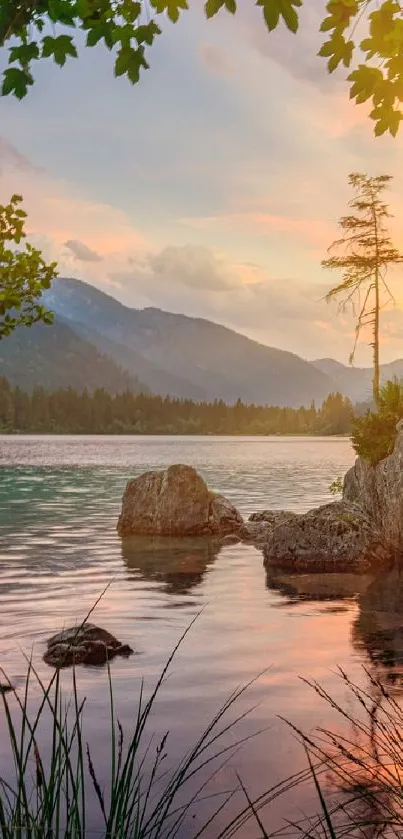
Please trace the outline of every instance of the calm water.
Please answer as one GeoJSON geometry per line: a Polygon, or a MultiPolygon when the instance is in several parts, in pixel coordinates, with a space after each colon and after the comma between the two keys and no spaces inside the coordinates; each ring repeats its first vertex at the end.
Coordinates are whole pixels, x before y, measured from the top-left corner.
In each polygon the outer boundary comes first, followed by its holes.
{"type": "MultiPolygon", "coordinates": [[[[269,668],[239,701],[237,713],[259,704],[251,716],[239,725],[238,736],[269,728],[244,747],[214,781],[216,793],[233,786],[235,766],[255,795],[303,764],[304,757],[285,725],[278,718],[279,713],[307,731],[328,721],[329,711],[298,677],[317,679],[339,699],[346,700],[346,691],[335,671],[339,663],[359,682],[366,683],[362,665],[374,667],[390,679],[397,671],[401,656],[394,637],[379,643],[377,604],[364,591],[370,580],[344,575],[292,577],[264,570],[261,553],[243,544],[219,549],[205,541],[177,541],[117,538],[115,527],[126,480],[144,471],[176,462],[191,463],[198,468],[210,486],[228,496],[245,515],[264,508],[286,508],[302,511],[330,499],[327,486],[353,463],[353,453],[346,439],[268,438],[0,437],[0,663],[17,685],[24,672],[23,652],[33,652],[35,664],[46,678],[50,672],[42,662],[45,639],[55,631],[82,618],[109,582],[110,587],[97,607],[94,619],[137,651],[129,660],[115,660],[112,666],[118,715],[124,726],[130,726],[143,675],[151,686],[181,634],[196,614],[203,611],[181,647],[154,712],[153,728],[159,736],[169,729],[169,762],[175,762],[235,687],[269,668]]],[[[105,669],[80,668],[80,688],[87,698],[86,733],[97,763],[108,763],[108,708],[105,669]]],[[[7,762],[2,715],[0,711],[0,761],[7,762]]],[[[281,805],[269,817],[271,825],[281,816],[281,805]]],[[[294,795],[292,805],[299,809],[303,792],[294,795]]],[[[229,806],[232,813],[238,808],[234,800],[229,806]]],[[[238,835],[252,836],[249,829],[238,835]]]]}

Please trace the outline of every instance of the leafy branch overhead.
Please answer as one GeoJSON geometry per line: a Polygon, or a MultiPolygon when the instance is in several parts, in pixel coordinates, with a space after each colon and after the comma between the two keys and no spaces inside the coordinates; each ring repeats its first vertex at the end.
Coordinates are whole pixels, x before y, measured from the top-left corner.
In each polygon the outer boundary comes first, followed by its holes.
{"type": "MultiPolygon", "coordinates": [[[[86,34],[86,47],[93,47],[102,42],[112,54],[115,76],[126,76],[133,85],[139,81],[141,70],[149,68],[147,50],[162,31],[161,25],[166,17],[174,24],[188,7],[188,0],[0,0],[0,47],[9,47],[9,65],[3,73],[2,95],[13,94],[22,100],[34,82],[34,62],[43,59],[52,59],[62,68],[68,59],[78,57],[77,33],[80,29],[86,34]]],[[[339,67],[349,69],[350,96],[358,104],[369,102],[377,136],[387,132],[395,136],[403,116],[403,6],[396,0],[329,0],[321,29],[326,39],[318,53],[327,60],[328,71],[332,73],[339,67]]],[[[293,34],[298,30],[299,10],[304,0],[256,0],[256,5],[261,8],[264,24],[270,32],[284,24],[293,34]]],[[[210,19],[223,10],[235,14],[237,10],[237,0],[205,0],[205,14],[210,19]]]]}
{"type": "Polygon", "coordinates": [[[0,340],[11,333],[19,325],[31,326],[39,320],[50,324],[54,317],[39,301],[44,290],[50,287],[52,280],[57,276],[56,263],[46,264],[40,251],[27,242],[22,249],[22,244],[26,237],[25,228],[26,212],[21,208],[22,196],[14,195],[7,206],[0,205],[0,340]]]}

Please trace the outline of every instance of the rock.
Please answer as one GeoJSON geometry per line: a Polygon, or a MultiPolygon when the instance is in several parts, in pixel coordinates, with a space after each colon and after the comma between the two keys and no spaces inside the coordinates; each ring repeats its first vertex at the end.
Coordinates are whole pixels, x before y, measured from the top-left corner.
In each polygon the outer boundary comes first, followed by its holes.
{"type": "Polygon", "coordinates": [[[297,516],[297,514],[289,511],[277,510],[264,510],[250,515],[248,521],[244,523],[238,532],[238,534],[243,541],[254,544],[257,547],[262,547],[267,540],[273,528],[297,516]]]}
{"type": "MultiPolygon", "coordinates": [[[[343,500],[320,507],[303,515],[294,516],[276,524],[268,531],[264,546],[264,556],[266,564],[274,564],[296,570],[317,571],[355,571],[387,569],[403,554],[403,421],[397,424],[397,436],[393,452],[375,466],[359,457],[344,478],[343,500]]],[[[256,522],[258,516],[271,523],[271,510],[253,517],[256,522]]]]}
{"type": "Polygon", "coordinates": [[[357,508],[341,501],[331,503],[312,510],[305,514],[295,516],[278,525],[270,531],[264,546],[264,559],[266,564],[275,564],[297,570],[320,571],[362,571],[386,564],[388,555],[376,531],[365,515],[357,508]]]}
{"type": "Polygon", "coordinates": [[[223,496],[219,494],[213,496],[210,492],[210,506],[208,522],[211,534],[231,535],[237,532],[243,523],[243,518],[234,506],[223,496]]]}
{"type": "Polygon", "coordinates": [[[239,544],[241,540],[239,533],[241,531],[238,531],[238,534],[230,534],[226,535],[222,538],[221,543],[220,543],[222,547],[234,545],[239,544]]]}
{"type": "Polygon", "coordinates": [[[134,652],[128,645],[123,644],[107,631],[90,623],[85,623],[78,627],[73,627],[56,634],[47,641],[47,650],[44,656],[44,661],[49,665],[61,668],[70,666],[74,664],[101,665],[118,655],[127,657],[134,652]]]}
{"type": "Polygon", "coordinates": [[[371,521],[379,533],[384,544],[388,549],[391,556],[401,555],[403,548],[403,424],[401,420],[397,426],[397,436],[392,454],[374,466],[361,458],[357,459],[353,467],[346,473],[343,490],[343,500],[347,503],[359,505],[362,511],[371,521]]]}
{"type": "Polygon", "coordinates": [[[288,520],[297,516],[298,514],[294,512],[281,510],[264,510],[250,515],[248,521],[253,522],[264,522],[268,524],[273,527],[288,520]]]}
{"type": "Polygon", "coordinates": [[[117,530],[121,536],[133,534],[148,535],[182,536],[223,535],[237,531],[244,521],[234,506],[226,499],[209,491],[205,482],[192,467],[184,465],[174,465],[163,471],[146,473],[128,482],[123,498],[121,514],[118,521],[117,530]]]}
{"type": "Polygon", "coordinates": [[[263,545],[266,541],[273,527],[267,521],[251,521],[249,520],[242,525],[238,532],[238,535],[243,542],[252,543],[258,547],[263,545]]]}

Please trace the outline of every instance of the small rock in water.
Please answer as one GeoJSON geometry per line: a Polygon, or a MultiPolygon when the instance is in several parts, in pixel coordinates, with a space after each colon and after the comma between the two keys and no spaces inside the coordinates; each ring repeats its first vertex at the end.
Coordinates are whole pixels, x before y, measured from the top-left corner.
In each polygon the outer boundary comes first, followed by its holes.
{"type": "Polygon", "coordinates": [[[4,694],[9,692],[13,692],[15,689],[12,684],[8,684],[0,683],[0,694],[4,694]]]}
{"type": "Polygon", "coordinates": [[[78,627],[73,627],[58,633],[48,640],[44,660],[48,665],[56,667],[68,667],[76,664],[101,665],[118,655],[126,658],[134,652],[129,645],[123,644],[107,631],[90,623],[85,623],[78,627]]]}

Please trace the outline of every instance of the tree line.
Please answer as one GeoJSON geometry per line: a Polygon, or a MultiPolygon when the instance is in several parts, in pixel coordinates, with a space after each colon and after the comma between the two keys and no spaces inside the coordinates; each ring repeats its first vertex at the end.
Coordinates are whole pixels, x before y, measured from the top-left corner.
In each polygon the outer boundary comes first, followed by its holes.
{"type": "Polygon", "coordinates": [[[114,396],[103,389],[79,392],[71,388],[48,392],[42,388],[36,388],[30,394],[12,386],[5,378],[0,378],[0,432],[5,433],[126,434],[168,434],[271,435],[276,434],[341,435],[350,433],[354,411],[350,400],[338,393],[330,394],[320,407],[315,406],[294,408],[245,404],[240,400],[230,405],[221,400],[210,402],[195,402],[191,400],[141,394],[136,395],[128,391],[114,396]]]}

